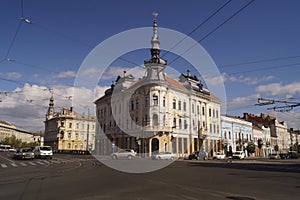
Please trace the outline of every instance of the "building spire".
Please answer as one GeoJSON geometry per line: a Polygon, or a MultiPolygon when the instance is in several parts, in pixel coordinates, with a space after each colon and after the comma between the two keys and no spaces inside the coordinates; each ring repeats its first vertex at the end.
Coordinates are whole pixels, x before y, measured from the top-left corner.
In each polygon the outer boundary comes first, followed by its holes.
{"type": "Polygon", "coordinates": [[[158,35],[158,31],[157,20],[156,18],[158,14],[159,13],[155,12],[153,14],[153,35],[151,41],[151,51],[150,49],[151,55],[151,59],[145,61],[144,64],[149,63],[153,63],[166,65],[167,63],[166,61],[161,58],[160,57],[160,43],[158,35]]]}
{"type": "Polygon", "coordinates": [[[52,93],[50,100],[48,110],[46,117],[47,119],[51,119],[49,118],[53,117],[54,113],[54,98],[52,93]]]}
{"type": "Polygon", "coordinates": [[[156,18],[158,14],[157,12],[153,12],[153,34],[151,42],[152,48],[153,49],[158,49],[158,50],[160,49],[159,44],[160,46],[160,42],[158,37],[157,26],[157,22],[156,18]]]}
{"type": "Polygon", "coordinates": [[[164,70],[167,65],[167,61],[161,58],[160,57],[160,43],[158,35],[158,29],[157,22],[156,18],[158,14],[159,13],[155,12],[153,14],[153,35],[151,41],[151,51],[150,49],[151,54],[151,58],[149,59],[144,61],[144,64],[147,70],[147,80],[156,81],[165,81],[165,77],[164,70]]]}

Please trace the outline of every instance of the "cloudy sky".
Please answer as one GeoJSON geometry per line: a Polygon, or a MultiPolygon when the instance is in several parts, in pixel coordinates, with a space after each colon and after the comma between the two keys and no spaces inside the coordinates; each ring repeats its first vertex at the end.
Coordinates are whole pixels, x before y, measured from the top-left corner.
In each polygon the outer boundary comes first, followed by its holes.
{"type": "MultiPolygon", "coordinates": [[[[39,131],[44,129],[43,122],[51,94],[54,94],[56,111],[63,107],[69,107],[73,105],[79,113],[88,113],[88,107],[92,115],[94,110],[92,101],[101,96],[118,75],[122,76],[125,70],[133,74],[137,77],[144,75],[142,64],[144,60],[149,59],[149,49],[141,49],[122,55],[108,66],[97,65],[82,69],[82,65],[90,53],[105,40],[125,31],[143,27],[151,27],[153,18],[152,14],[154,10],[159,13],[157,18],[159,27],[174,30],[189,36],[200,44],[208,53],[218,68],[219,74],[212,73],[204,78],[207,86],[225,84],[226,98],[222,104],[228,108],[224,112],[231,115],[240,116],[245,112],[257,114],[261,113],[269,113],[278,116],[279,120],[285,120],[289,127],[300,129],[300,112],[298,106],[287,112],[275,112],[270,108],[288,105],[283,103],[264,106],[256,106],[257,98],[267,98],[297,103],[300,102],[300,50],[299,46],[300,42],[299,14],[300,2],[296,0],[259,1],[219,0],[206,1],[202,0],[182,1],[170,0],[160,1],[156,0],[148,1],[133,0],[129,1],[115,0],[106,1],[88,0],[47,0],[43,1],[33,0],[2,0],[0,8],[0,22],[1,26],[0,47],[0,119],[13,123],[28,130],[39,131]],[[86,77],[86,82],[93,78],[97,77],[98,83],[91,88],[75,84],[79,71],[81,76],[86,77]],[[106,69],[102,72],[99,68],[106,69]]],[[[185,73],[189,67],[194,74],[200,75],[196,68],[183,58],[176,59],[177,55],[163,51],[164,59],[168,60],[169,66],[168,75],[175,78],[181,73],[185,73]]],[[[114,50],[108,49],[102,56],[112,54],[114,50]]],[[[120,43],[125,47],[129,44],[125,40],[120,43]]],[[[163,36],[160,43],[164,43],[163,36]]]]}

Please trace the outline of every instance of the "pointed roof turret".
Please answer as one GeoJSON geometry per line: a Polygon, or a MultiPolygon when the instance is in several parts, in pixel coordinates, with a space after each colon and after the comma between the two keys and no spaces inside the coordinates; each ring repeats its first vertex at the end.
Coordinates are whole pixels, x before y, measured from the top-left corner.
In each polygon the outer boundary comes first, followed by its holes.
{"type": "Polygon", "coordinates": [[[154,19],[153,20],[153,35],[151,41],[151,47],[152,47],[150,51],[151,51],[151,58],[148,60],[144,61],[144,64],[151,63],[161,64],[166,65],[167,63],[167,61],[161,58],[160,57],[160,43],[158,35],[158,29],[156,17],[157,17],[158,13],[154,12],[153,15],[154,19]]]}

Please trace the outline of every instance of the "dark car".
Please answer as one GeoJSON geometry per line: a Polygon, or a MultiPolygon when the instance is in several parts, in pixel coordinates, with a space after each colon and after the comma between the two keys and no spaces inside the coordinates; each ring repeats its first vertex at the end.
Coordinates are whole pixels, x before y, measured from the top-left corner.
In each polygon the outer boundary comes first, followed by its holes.
{"type": "Polygon", "coordinates": [[[21,149],[17,149],[14,155],[14,158],[17,159],[29,159],[33,160],[34,158],[34,153],[33,153],[31,148],[19,148],[21,149]]]}
{"type": "Polygon", "coordinates": [[[289,159],[298,159],[298,155],[296,151],[292,151],[288,152],[288,153],[287,155],[289,159]]]}
{"type": "Polygon", "coordinates": [[[286,153],[280,153],[279,155],[281,159],[287,159],[288,158],[288,154],[286,153]]]}
{"type": "Polygon", "coordinates": [[[192,154],[190,154],[188,158],[189,158],[189,160],[195,159],[198,160],[206,160],[207,159],[207,155],[205,151],[197,151],[193,152],[192,154]]]}

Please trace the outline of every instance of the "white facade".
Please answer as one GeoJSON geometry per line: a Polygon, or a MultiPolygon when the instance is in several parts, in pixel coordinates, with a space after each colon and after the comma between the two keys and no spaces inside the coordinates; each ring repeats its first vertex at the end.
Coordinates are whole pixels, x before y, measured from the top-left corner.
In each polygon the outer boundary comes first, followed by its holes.
{"type": "Polygon", "coordinates": [[[150,155],[153,152],[160,151],[171,151],[182,157],[186,156],[194,150],[198,150],[200,146],[210,154],[219,149],[220,141],[220,100],[214,96],[203,86],[196,76],[192,76],[188,70],[187,74],[181,74],[179,80],[175,80],[165,75],[164,70],[168,62],[159,57],[160,53],[156,21],[154,21],[151,54],[151,58],[145,61],[144,64],[147,71],[147,75],[136,80],[132,75],[125,75],[117,78],[116,84],[106,91],[104,96],[95,101],[96,107],[96,111],[99,124],[99,129],[98,134],[102,132],[104,137],[97,137],[98,151],[105,154],[115,150],[111,147],[130,148],[140,153],[146,153],[150,155]]]}
{"type": "Polygon", "coordinates": [[[26,131],[17,127],[17,126],[4,121],[0,121],[0,141],[6,138],[6,137],[11,138],[9,137],[15,136],[17,140],[18,139],[22,140],[22,142],[30,143],[31,142],[35,142],[35,138],[37,137],[33,135],[33,133],[26,131]]]}
{"type": "Polygon", "coordinates": [[[223,145],[228,153],[230,151],[234,152],[240,150],[246,151],[245,152],[247,156],[247,152],[246,148],[248,143],[249,142],[253,140],[253,136],[252,123],[244,120],[240,118],[229,116],[222,115],[221,117],[222,141],[223,145]]]}

